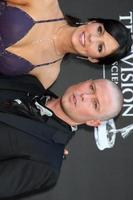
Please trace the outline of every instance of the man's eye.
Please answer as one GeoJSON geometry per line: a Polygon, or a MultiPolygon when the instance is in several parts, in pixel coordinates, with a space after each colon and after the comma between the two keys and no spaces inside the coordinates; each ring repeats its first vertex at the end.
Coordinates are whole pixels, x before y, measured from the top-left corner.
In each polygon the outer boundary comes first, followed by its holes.
{"type": "Polygon", "coordinates": [[[90,88],[92,91],[93,92],[95,92],[95,89],[93,83],[92,85],[91,83],[90,88]]]}
{"type": "Polygon", "coordinates": [[[103,30],[102,26],[100,26],[102,25],[98,26],[97,30],[98,34],[102,34],[103,30]]]}
{"type": "Polygon", "coordinates": [[[98,52],[101,53],[103,48],[103,46],[104,45],[100,44],[98,46],[98,52]]]}

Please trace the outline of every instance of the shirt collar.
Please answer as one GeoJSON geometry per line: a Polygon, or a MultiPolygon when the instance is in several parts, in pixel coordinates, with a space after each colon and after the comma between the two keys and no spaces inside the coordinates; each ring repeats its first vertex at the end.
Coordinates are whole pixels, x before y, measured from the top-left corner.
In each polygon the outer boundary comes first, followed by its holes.
{"type": "Polygon", "coordinates": [[[52,110],[51,110],[47,107],[44,105],[46,104],[48,100],[52,99],[51,96],[45,96],[45,97],[38,99],[39,98],[35,99],[34,103],[36,107],[39,111],[41,116],[44,117],[44,116],[49,118],[51,117],[53,118],[63,125],[69,127],[69,131],[70,129],[73,133],[74,132],[78,130],[78,126],[77,125],[73,126],[69,125],[64,121],[56,116],[53,112],[52,110]]]}

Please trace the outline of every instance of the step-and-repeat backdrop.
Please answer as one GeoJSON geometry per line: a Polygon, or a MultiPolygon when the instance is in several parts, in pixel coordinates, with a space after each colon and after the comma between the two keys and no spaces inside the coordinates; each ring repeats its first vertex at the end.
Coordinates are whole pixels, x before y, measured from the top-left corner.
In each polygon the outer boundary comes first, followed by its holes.
{"type": "MultiPolygon", "coordinates": [[[[116,83],[121,89],[124,96],[124,102],[122,111],[119,117],[103,123],[103,125],[96,129],[83,127],[79,130],[77,134],[72,140],[68,146],[69,154],[67,160],[64,160],[60,177],[57,185],[51,192],[24,199],[39,200],[83,200],[132,200],[133,198],[133,49],[132,47],[130,54],[126,57],[122,59],[120,63],[116,62],[109,66],[104,65],[102,66],[91,64],[87,62],[83,62],[75,57],[68,57],[63,61],[61,73],[58,80],[52,88],[58,95],[62,94],[65,88],[74,83],[88,79],[107,78],[116,83]]],[[[60,5],[64,13],[80,17],[84,22],[88,18],[97,17],[119,19],[130,31],[132,35],[133,32],[133,1],[129,0],[77,0],[60,0],[60,5]]]]}

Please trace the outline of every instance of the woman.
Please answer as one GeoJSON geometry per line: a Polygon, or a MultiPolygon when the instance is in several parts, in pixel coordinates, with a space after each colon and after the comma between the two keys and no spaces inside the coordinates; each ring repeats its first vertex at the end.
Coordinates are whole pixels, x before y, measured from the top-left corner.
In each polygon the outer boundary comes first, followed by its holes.
{"type": "Polygon", "coordinates": [[[106,63],[110,63],[120,59],[128,53],[131,45],[131,38],[127,29],[119,22],[115,20],[110,20],[94,19],[85,24],[79,25],[81,24],[77,21],[73,23],[73,18],[67,20],[60,9],[57,0],[8,0],[4,1],[0,1],[1,14],[0,15],[0,32],[1,36],[0,47],[0,73],[10,75],[16,75],[28,73],[37,77],[41,82],[45,88],[48,88],[56,79],[60,71],[60,65],[63,58],[66,53],[72,53],[82,55],[92,62],[106,63]]]}

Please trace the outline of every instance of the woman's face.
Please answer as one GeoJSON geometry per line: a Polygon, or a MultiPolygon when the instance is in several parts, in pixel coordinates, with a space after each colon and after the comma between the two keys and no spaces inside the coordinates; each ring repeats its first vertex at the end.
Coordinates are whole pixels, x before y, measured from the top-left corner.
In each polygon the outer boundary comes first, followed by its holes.
{"type": "Polygon", "coordinates": [[[99,23],[95,21],[92,21],[84,25],[82,25],[78,27],[75,30],[72,35],[72,45],[75,52],[75,53],[88,57],[88,59],[92,62],[98,62],[98,58],[104,57],[108,55],[109,55],[116,50],[119,46],[118,42],[105,30],[103,24],[99,23]]]}

